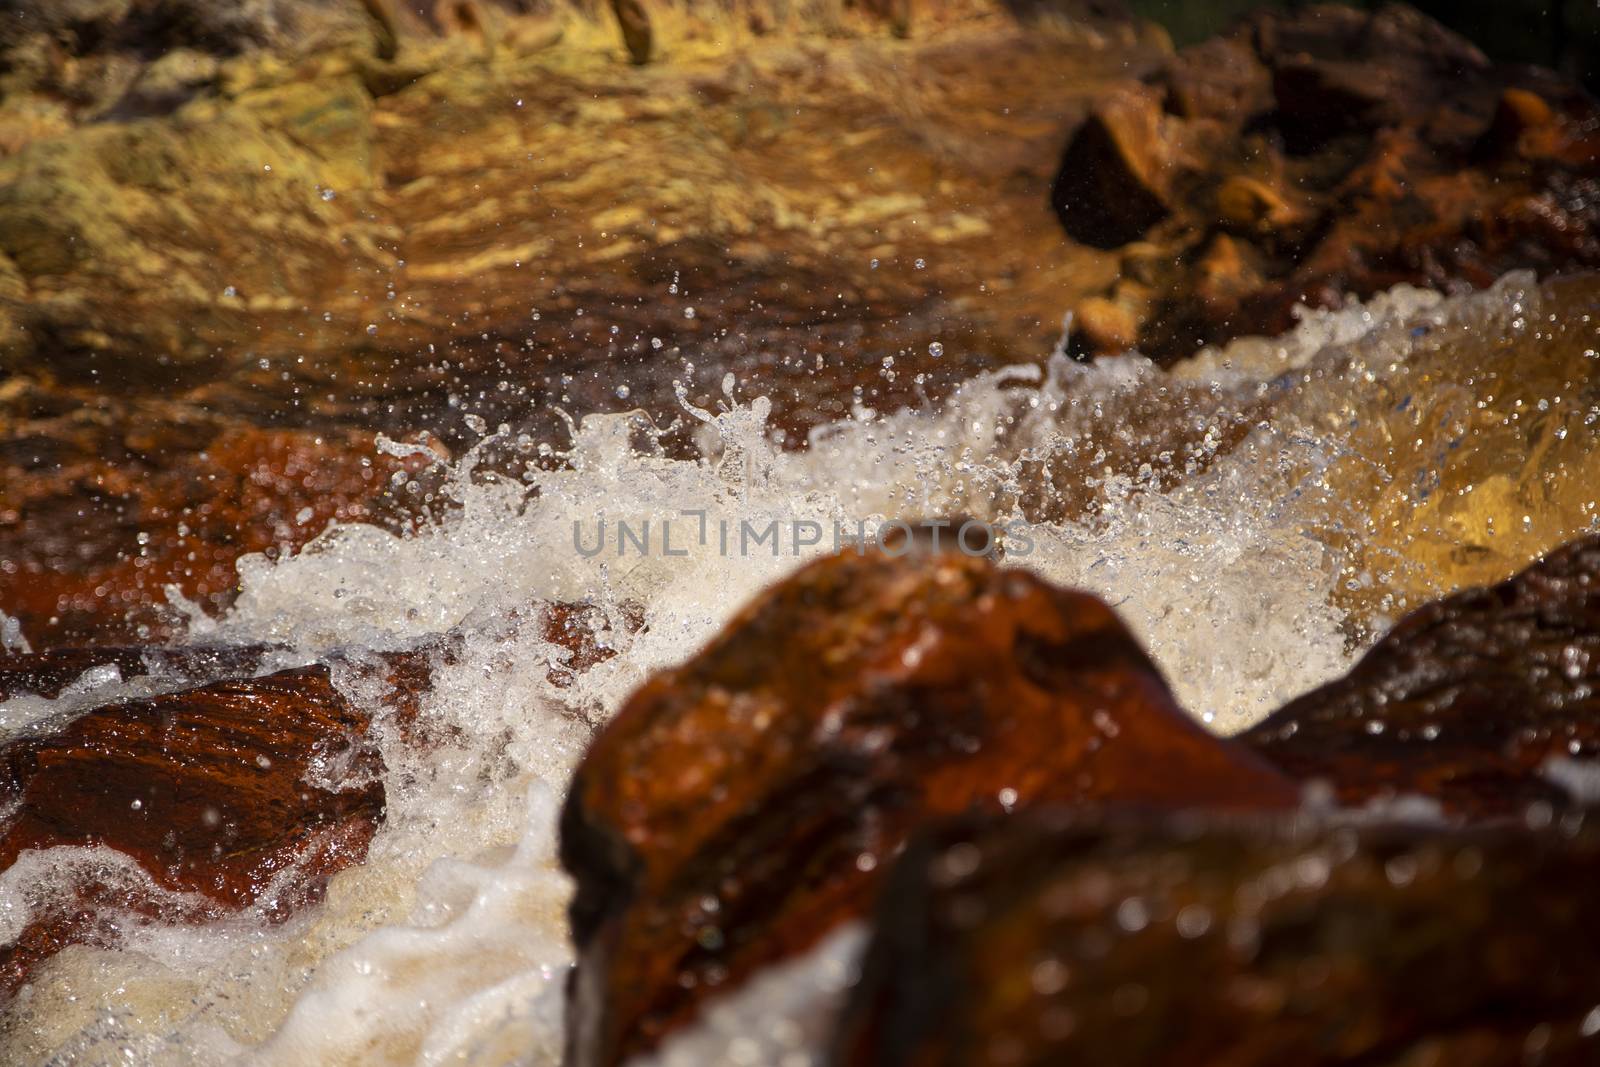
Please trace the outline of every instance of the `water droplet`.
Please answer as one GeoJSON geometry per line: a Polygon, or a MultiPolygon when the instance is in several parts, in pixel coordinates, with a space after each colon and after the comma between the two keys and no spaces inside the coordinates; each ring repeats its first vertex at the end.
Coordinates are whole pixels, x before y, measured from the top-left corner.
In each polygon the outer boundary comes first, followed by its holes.
{"type": "Polygon", "coordinates": [[[940,341],[933,341],[928,346],[928,351],[931,357],[936,358],[941,358],[944,352],[944,347],[940,341]]]}

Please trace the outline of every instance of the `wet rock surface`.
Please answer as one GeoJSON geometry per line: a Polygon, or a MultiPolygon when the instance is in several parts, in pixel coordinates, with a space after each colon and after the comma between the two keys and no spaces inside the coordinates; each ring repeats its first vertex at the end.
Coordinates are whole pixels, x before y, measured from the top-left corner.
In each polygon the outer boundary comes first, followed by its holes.
{"type": "MultiPolygon", "coordinates": [[[[20,868],[57,865],[72,869],[67,896],[27,900],[24,914],[10,897],[0,929],[0,996],[9,997],[25,986],[33,969],[70,944],[117,946],[131,928],[147,923],[204,924],[246,908],[266,922],[279,922],[319,900],[330,876],[361,861],[385,814],[384,767],[373,733],[379,720],[412,750],[460,741],[449,728],[425,721],[419,712],[439,669],[458,662],[462,635],[447,633],[392,651],[329,652],[319,664],[276,669],[300,655],[283,645],[189,645],[64,648],[0,655],[0,810],[6,812],[0,842],[0,878],[30,879],[20,868]],[[153,692],[150,696],[106,701],[106,690],[153,692]]],[[[549,682],[565,688],[574,676],[615,655],[610,630],[637,627],[640,620],[626,612],[616,621],[581,603],[538,604],[505,622],[511,629],[526,621],[565,656],[550,667],[549,682]]]]}
{"type": "MultiPolygon", "coordinates": [[[[0,871],[24,865],[65,865],[75,871],[67,895],[27,902],[26,913],[13,913],[0,957],[0,993],[16,993],[36,965],[70,944],[115,945],[130,926],[145,922],[202,923],[245,908],[277,922],[318,899],[332,873],[361,861],[385,811],[380,758],[370,739],[371,718],[334,688],[327,665],[309,665],[253,677],[229,678],[154,696],[66,710],[13,729],[0,747],[0,792],[7,814],[0,844],[0,871]]],[[[2,663],[6,685],[39,693],[61,692],[61,679],[112,664],[128,679],[159,671],[164,685],[210,673],[249,672],[265,649],[91,649],[13,657],[2,663]]],[[[429,677],[428,653],[393,653],[343,665],[375,680],[403,730],[429,677]]]]}
{"type": "Polygon", "coordinates": [[[319,803],[332,806],[326,815],[311,806],[304,781],[318,765],[330,771],[343,762],[353,778],[370,778],[371,767],[357,743],[368,724],[331,686],[326,668],[310,666],[246,680],[220,682],[142,700],[94,708],[53,729],[11,739],[4,748],[9,799],[22,805],[6,832],[6,854],[57,844],[88,844],[102,838],[144,862],[161,879],[183,880],[232,903],[252,896],[261,883],[251,871],[212,869],[220,857],[257,852],[284,833],[310,832],[351,812],[376,813],[382,793],[365,787],[343,798],[330,791],[319,803]],[[227,803],[219,819],[203,818],[210,796],[227,803]],[[192,841],[181,837],[186,828],[198,835],[192,841]]]}
{"type": "Polygon", "coordinates": [[[1555,551],[1505,583],[1453,595],[1412,613],[1379,641],[1348,674],[1292,702],[1238,738],[1298,780],[1325,782],[1343,804],[1355,806],[1404,794],[1438,802],[1448,814],[1479,818],[1519,816],[1532,804],[1568,805],[1574,791],[1600,791],[1600,696],[1600,538],[1589,537],[1555,551]],[[1583,789],[1584,771],[1563,775],[1563,767],[1582,768],[1586,762],[1595,784],[1583,789]]]}
{"type": "Polygon", "coordinates": [[[1167,362],[1244,334],[1276,335],[1291,326],[1294,305],[1335,306],[1349,293],[1364,297],[1397,284],[1482,287],[1509,269],[1532,268],[1543,273],[1600,266],[1600,108],[1582,90],[1545,71],[1493,65],[1471,44],[1409,8],[1393,5],[1371,13],[1333,5],[1314,5],[1292,13],[1264,11],[1249,17],[1227,35],[1184,50],[1145,82],[1119,89],[1097,103],[1066,149],[1052,199],[1069,234],[1096,247],[1121,250],[1121,275],[1105,292],[1079,305],[1076,344],[1083,353],[1106,353],[1134,347],[1167,362]]]}
{"type": "Polygon", "coordinates": [[[0,391],[0,605],[19,622],[21,634],[39,649],[97,644],[157,644],[184,633],[189,621],[173,607],[176,593],[212,614],[231,603],[238,581],[236,561],[250,552],[278,556],[300,548],[332,521],[366,521],[395,530],[407,528],[424,508],[423,491],[405,492],[412,474],[424,485],[427,459],[379,454],[370,434],[350,430],[258,427],[238,414],[77,390],[57,393],[34,386],[24,377],[11,378],[0,391]]]}
{"type": "Polygon", "coordinates": [[[692,1018],[702,1000],[744,980],[757,968],[809,947],[832,928],[865,912],[882,871],[909,833],[938,817],[1044,803],[1106,802],[1130,806],[1256,808],[1292,805],[1297,791],[1241,747],[1209,735],[1177,708],[1159,674],[1110,610],[1097,600],[957,552],[918,548],[900,560],[848,552],[812,564],[747,607],[711,645],[685,666],[656,675],[603,729],[576,774],[562,820],[562,862],[578,881],[571,920],[579,961],[569,1004],[569,1063],[618,1064],[692,1018]]]}
{"type": "Polygon", "coordinates": [[[82,683],[101,684],[110,678],[126,680],[154,675],[196,684],[213,679],[250,676],[270,649],[266,646],[180,646],[163,648],[143,646],[105,646],[50,649],[41,652],[0,655],[0,702],[23,694],[53,699],[82,683]]]}
{"type": "Polygon", "coordinates": [[[1306,822],[1112,819],[1094,822],[1022,813],[944,828],[911,846],[889,879],[876,913],[876,932],[834,1048],[834,1065],[1040,1065],[1067,1062],[1235,1067],[1275,1064],[1589,1063],[1595,1055],[1600,978],[1595,927],[1588,919],[1591,886],[1600,868],[1600,835],[1577,816],[1545,831],[1449,832],[1400,826],[1335,827],[1306,822]]]}

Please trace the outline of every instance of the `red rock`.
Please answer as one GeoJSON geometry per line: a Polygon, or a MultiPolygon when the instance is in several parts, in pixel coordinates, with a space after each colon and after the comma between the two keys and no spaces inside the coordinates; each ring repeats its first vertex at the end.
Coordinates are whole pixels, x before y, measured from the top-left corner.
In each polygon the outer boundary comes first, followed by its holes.
{"type": "Polygon", "coordinates": [[[0,746],[0,799],[10,813],[0,840],[0,869],[8,869],[24,851],[65,846],[106,846],[134,859],[161,889],[190,895],[192,902],[173,914],[157,900],[98,884],[84,884],[0,953],[0,991],[13,992],[35,962],[66,944],[105,940],[113,934],[101,914],[111,906],[169,921],[194,921],[259,903],[270,917],[282,918],[319,896],[330,874],[361,860],[385,807],[379,757],[363,740],[369,718],[332,688],[327,668],[319,665],[86,710],[52,733],[18,736],[0,746]],[[273,883],[293,867],[294,877],[273,883]]]}
{"type": "Polygon", "coordinates": [[[237,559],[250,552],[283,553],[301,546],[334,521],[405,525],[397,511],[405,507],[390,479],[400,472],[416,474],[427,464],[377,453],[370,433],[248,428],[220,416],[165,411],[138,417],[111,398],[93,420],[71,415],[35,422],[28,432],[0,442],[0,476],[7,488],[0,510],[0,609],[17,618],[35,647],[162,642],[182,632],[185,625],[167,605],[169,585],[211,611],[226,607],[237,589],[237,559]]]}
{"type": "Polygon", "coordinates": [[[972,821],[932,834],[906,850],[877,904],[875,934],[829,1061],[837,1067],[1044,1067],[1059,1064],[1116,1064],[1122,1067],[1242,1067],[1536,1063],[1577,1067],[1596,1059],[1595,1005],[1600,1004],[1600,929],[1592,920],[1592,888],[1600,874],[1600,835],[1593,826],[1545,832],[1444,832],[1404,827],[1321,827],[1298,821],[1111,818],[1092,822],[1035,814],[972,821]]]}
{"type": "Polygon", "coordinates": [[[1546,771],[1551,759],[1593,761],[1600,753],[1600,536],[1566,545],[1501,585],[1460,593],[1424,607],[1401,621],[1345,676],[1299,698],[1239,737],[1293,777],[1326,781],[1345,804],[1355,805],[1398,794],[1415,794],[1438,801],[1447,812],[1475,818],[1519,815],[1532,803],[1566,804],[1568,793],[1546,771]]]}
{"type": "Polygon", "coordinates": [[[646,683],[600,733],[575,776],[562,818],[561,860],[578,881],[571,919],[579,960],[569,1003],[569,1064],[618,1064],[693,1018],[702,999],[731,987],[764,965],[809,947],[837,924],[864,913],[885,864],[914,829],[944,815],[1044,802],[1249,808],[1292,805],[1297,791],[1238,747],[1208,734],[1178,708],[1158,672],[1105,604],[978,558],[920,548],[901,559],[847,552],[810,565],[745,608],[695,659],[646,683]]]}

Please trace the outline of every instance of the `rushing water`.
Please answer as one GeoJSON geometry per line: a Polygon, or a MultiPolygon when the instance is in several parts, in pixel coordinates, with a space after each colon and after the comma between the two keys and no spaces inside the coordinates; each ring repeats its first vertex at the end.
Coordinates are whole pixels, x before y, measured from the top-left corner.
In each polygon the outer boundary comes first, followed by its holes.
{"type": "MultiPolygon", "coordinates": [[[[1600,467],[1591,454],[1600,416],[1600,286],[1590,279],[1543,286],[1515,275],[1488,292],[1458,298],[1405,289],[1338,313],[1310,314],[1290,336],[1207,352],[1169,375],[1134,357],[1085,367],[1063,359],[981,375],[939,404],[891,415],[866,411],[814,433],[808,449],[781,452],[769,443],[759,383],[728,382],[719,411],[693,409],[703,459],[668,458],[636,416],[589,416],[550,452],[493,434],[446,473],[453,509],[409,538],[359,526],[334,527],[293,559],[242,561],[240,598],[224,619],[193,618],[197,641],[282,641],[292,649],[272,667],[328,651],[402,647],[446,630],[462,634],[465,651],[440,669],[420,712],[446,741],[420,752],[380,720],[389,813],[364,865],[336,876],[324,905],[276,927],[254,912],[200,928],[149,926],[129,916],[125,949],[69,948],[44,967],[8,1014],[0,1060],[74,1063],[550,1063],[558,1059],[568,883],[554,862],[554,816],[569,773],[592,731],[652,669],[687,658],[748,596],[797,566],[791,551],[723,555],[715,538],[674,541],[684,555],[608,551],[589,557],[574,549],[574,522],[592,544],[597,522],[718,522],[847,524],[876,517],[966,514],[1018,524],[1010,561],[1107,597],[1147,644],[1186,706],[1221,731],[1235,731],[1344,667],[1391,617],[1441,590],[1502,577],[1544,549],[1599,525],[1600,467]],[[581,601],[617,656],[576,674],[540,632],[539,604],[581,601]],[[513,479],[478,462],[489,448],[526,450],[528,474],[513,479]]],[[[810,965],[771,974],[676,1050],[674,1062],[769,1062],[772,1034],[800,1047],[818,995],[838,987],[857,939],[846,931],[810,965]]],[[[39,855],[0,876],[0,926],[13,931],[74,877],[142,877],[108,852],[39,855]]],[[[77,706],[128,690],[118,676],[87,677],[61,699],[77,706]]],[[[335,680],[354,700],[378,708],[378,695],[351,670],[335,680]]],[[[61,706],[39,701],[0,709],[10,725],[61,706]]]]}

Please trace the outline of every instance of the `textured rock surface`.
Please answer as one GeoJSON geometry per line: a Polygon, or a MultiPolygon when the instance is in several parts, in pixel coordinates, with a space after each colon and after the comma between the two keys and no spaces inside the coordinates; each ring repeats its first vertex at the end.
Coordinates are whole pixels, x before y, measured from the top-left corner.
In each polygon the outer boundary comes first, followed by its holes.
{"type": "Polygon", "coordinates": [[[399,492],[391,479],[424,472],[425,461],[378,454],[368,432],[251,426],[255,415],[75,390],[58,393],[36,387],[23,375],[0,386],[13,418],[0,413],[0,560],[0,602],[36,647],[160,641],[185,623],[167,604],[170,585],[210,612],[227,605],[238,580],[234,561],[250,551],[275,555],[301,547],[333,520],[374,522],[392,529],[404,527],[422,503],[423,492],[399,492]]]}
{"type": "Polygon", "coordinates": [[[1590,537],[1556,551],[1512,579],[1491,588],[1463,592],[1420,609],[1400,622],[1345,676],[1294,701],[1239,738],[1297,779],[1325,781],[1345,804],[1357,805],[1402,793],[1439,801],[1447,812],[1475,817],[1516,816],[1535,801],[1559,806],[1570,800],[1559,769],[1551,772],[1551,761],[1587,761],[1600,788],[1600,783],[1600,647],[1600,538],[1590,537]]]}
{"type": "Polygon", "coordinates": [[[1147,355],[1168,362],[1242,334],[1276,334],[1291,326],[1294,305],[1330,306],[1351,292],[1364,297],[1399,283],[1483,286],[1510,269],[1554,270],[1600,267],[1600,108],[1582,91],[1547,72],[1491,65],[1472,45],[1412,10],[1396,5],[1372,13],[1316,4],[1294,13],[1259,12],[1226,36],[1185,50],[1143,84],[1118,91],[1098,104],[1068,144],[1053,199],[1067,232],[1098,247],[1122,248],[1122,275],[1103,294],[1081,307],[1076,342],[1082,352],[1116,352],[1132,341],[1147,355]]]}
{"type": "Polygon", "coordinates": [[[53,699],[87,675],[91,682],[99,680],[98,672],[115,671],[116,679],[127,680],[157,673],[197,683],[216,678],[253,675],[266,649],[263,645],[241,648],[196,646],[161,649],[132,646],[107,646],[99,647],[50,649],[39,653],[0,654],[0,701],[26,694],[53,699]]]}
{"type": "Polygon", "coordinates": [[[1019,815],[946,829],[910,847],[890,878],[877,911],[877,930],[832,1060],[836,1066],[885,1067],[1113,1063],[1141,1067],[1264,1067],[1268,1065],[1581,1064],[1593,1062],[1600,1037],[1600,935],[1591,919],[1592,887],[1600,869],[1600,836],[1578,819],[1545,833],[1457,834],[1392,827],[1360,829],[1176,819],[1089,824],[1019,815]]]}
{"type": "Polygon", "coordinates": [[[363,743],[369,721],[331,686],[326,667],[309,667],[90,709],[62,724],[45,724],[0,746],[0,793],[9,814],[0,844],[0,869],[10,868],[28,854],[45,863],[64,854],[35,851],[103,846],[134,860],[147,877],[116,876],[105,853],[90,866],[76,899],[40,901],[0,954],[0,987],[9,993],[25,980],[28,968],[67,943],[114,938],[117,913],[189,922],[253,905],[280,920],[319,894],[327,875],[362,859],[385,805],[376,752],[363,743]]]}
{"type": "Polygon", "coordinates": [[[908,833],[936,817],[1049,802],[1247,808],[1293,804],[1297,792],[1244,750],[1206,733],[1175,705],[1162,679],[1111,611],[1099,601],[959,553],[918,549],[902,559],[847,553],[812,564],[747,607],[710,646],[685,666],[656,675],[605,727],[576,773],[562,821],[562,859],[578,882],[571,920],[579,958],[569,1009],[569,1060],[575,1064],[618,1064],[692,1017],[702,998],[739,983],[758,967],[809,947],[831,928],[864,912],[881,873],[908,833]]]}

